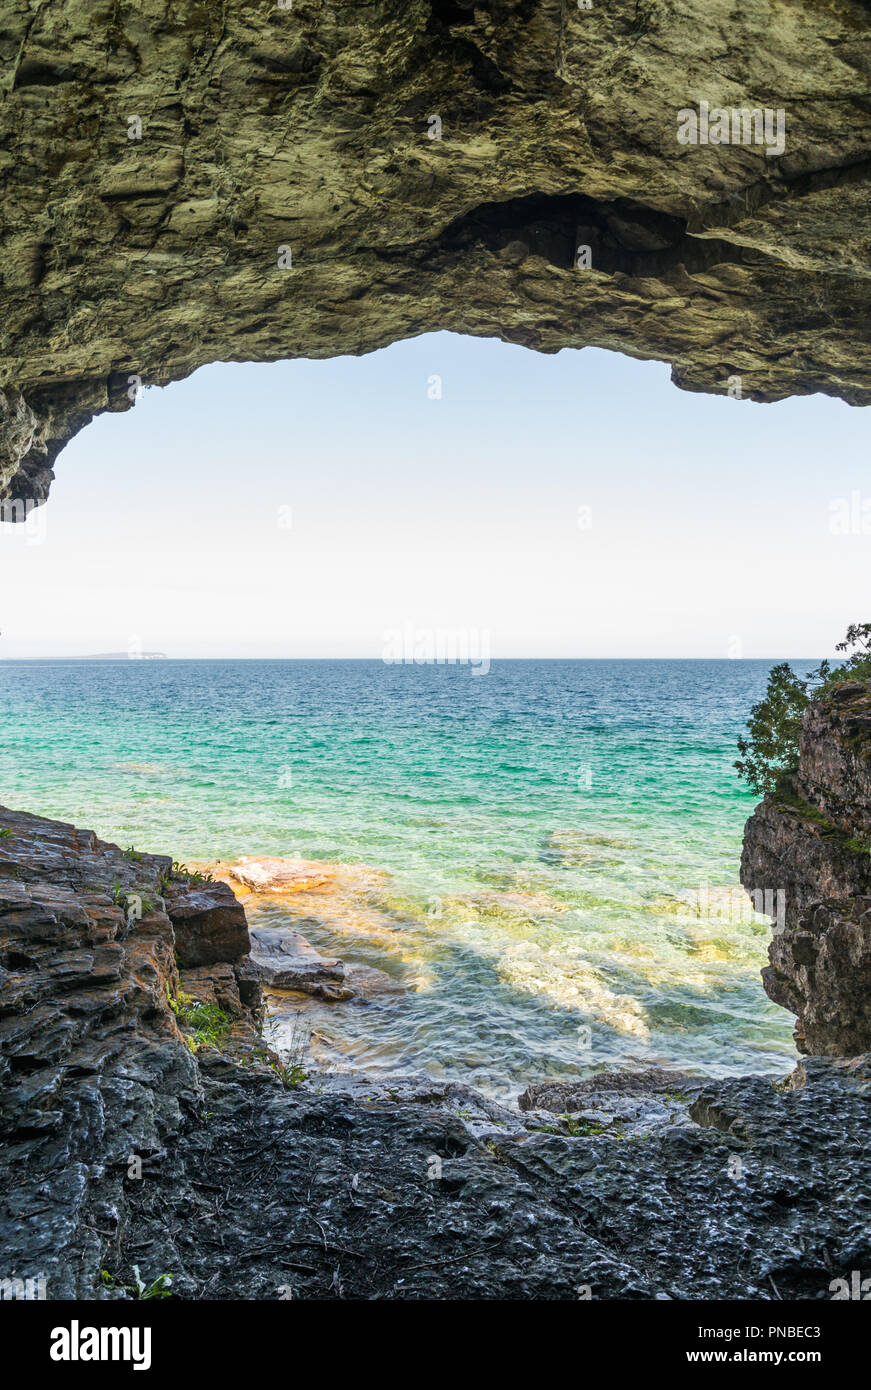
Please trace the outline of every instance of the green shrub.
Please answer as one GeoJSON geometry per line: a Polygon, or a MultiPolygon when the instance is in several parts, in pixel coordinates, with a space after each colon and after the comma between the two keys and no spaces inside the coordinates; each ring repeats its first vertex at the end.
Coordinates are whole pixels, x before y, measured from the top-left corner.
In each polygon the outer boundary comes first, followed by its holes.
{"type": "Polygon", "coordinates": [[[843,642],[837,644],[836,650],[849,654],[843,663],[834,667],[825,660],[805,678],[799,678],[788,663],[779,663],[770,670],[765,697],[752,707],[747,726],[747,737],[738,738],[739,760],[733,763],[740,776],[756,794],[766,795],[775,791],[784,775],[797,769],[802,716],[811,700],[824,700],[837,685],[850,680],[871,681],[871,623],[850,625],[843,642]]]}
{"type": "Polygon", "coordinates": [[[265,1051],[260,1059],[265,1061],[287,1089],[294,1089],[302,1085],[308,1078],[306,1060],[311,1038],[310,1030],[305,1024],[304,1020],[297,1014],[283,1048],[279,1051],[273,1040],[278,1029],[277,1019],[262,1020],[261,1031],[270,1036],[270,1045],[278,1057],[278,1061],[269,1061],[265,1051]]]}
{"type": "Polygon", "coordinates": [[[198,1001],[180,989],[174,999],[168,990],[167,995],[169,1006],[176,1018],[180,1027],[188,1032],[188,1044],[194,1053],[203,1045],[219,1048],[223,1045],[232,1024],[232,1018],[216,1004],[198,1001]]]}
{"type": "Polygon", "coordinates": [[[171,1297],[171,1285],[173,1281],[173,1276],[165,1273],[158,1275],[149,1285],[140,1277],[139,1266],[133,1265],[132,1269],[134,1284],[123,1284],[105,1269],[101,1270],[101,1278],[104,1285],[111,1289],[120,1289],[136,1300],[147,1300],[171,1297]]]}
{"type": "Polygon", "coordinates": [[[173,861],[171,872],[164,875],[162,882],[169,883],[175,881],[188,881],[193,884],[211,883],[215,882],[213,876],[208,873],[190,869],[184,864],[178,861],[173,861]]]}

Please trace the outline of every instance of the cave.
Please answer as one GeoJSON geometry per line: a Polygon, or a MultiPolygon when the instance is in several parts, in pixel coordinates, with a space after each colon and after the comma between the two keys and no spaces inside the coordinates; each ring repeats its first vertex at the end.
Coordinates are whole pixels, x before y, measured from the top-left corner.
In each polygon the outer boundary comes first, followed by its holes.
{"type": "MultiPolygon", "coordinates": [[[[791,1311],[773,1326],[768,1304],[811,1302],[831,1373],[852,1346],[826,1305],[868,1299],[871,1059],[871,625],[853,621],[836,670],[774,667],[767,687],[714,669],[704,696],[723,726],[689,735],[679,676],[651,702],[647,803],[663,816],[642,852],[623,832],[639,822],[630,784],[619,817],[534,820],[538,799],[569,805],[550,765],[527,767],[509,736],[483,768],[461,725],[476,699],[478,743],[520,718],[510,663],[493,662],[479,631],[392,626],[376,679],[343,668],[300,697],[281,672],[179,675],[134,633],[126,651],[94,651],[88,728],[57,713],[89,677],[71,659],[60,677],[3,663],[10,742],[47,814],[0,805],[0,1301],[163,1302],[211,1367],[222,1355],[219,1300],[267,1311],[275,1301],[596,1301],[596,1316],[625,1339],[624,1302],[640,1310],[633,1368],[648,1372],[653,1339],[675,1369],[707,1336],[743,1338],[742,1362],[811,1320],[791,1311]],[[391,765],[397,811],[388,829],[362,797],[346,815],[372,737],[353,723],[368,699],[422,757],[425,790],[445,776],[431,750],[448,742],[469,781],[504,775],[474,890],[402,880],[361,849],[415,832],[469,872],[477,787],[460,786],[450,818],[391,765]],[[739,879],[759,911],[722,927],[704,884],[690,903],[649,871],[643,905],[696,996],[669,994],[660,958],[633,994],[625,943],[639,927],[639,862],[692,864],[706,821],[669,820],[662,772],[687,780],[681,757],[706,763],[712,805],[746,806],[739,879]],[[184,864],[163,845],[100,838],[90,816],[147,816],[172,803],[183,781],[276,814],[252,855],[234,844],[184,864]],[[305,1054],[266,1035],[267,999],[320,1027],[334,1062],[351,1048],[339,1018],[379,1057],[394,1043],[403,988],[410,1033],[433,1034],[434,1072],[309,1078],[305,1054]],[[343,747],[345,781],[311,799],[305,854],[285,850],[297,772],[257,700],[313,709],[313,732],[294,723],[304,774],[343,747]],[[773,768],[758,731],[723,770],[739,698],[753,691],[751,723],[785,707],[790,760],[773,768]],[[474,970],[480,993],[461,1021],[462,1074],[440,1064],[438,1026],[474,970]],[[83,792],[83,816],[52,812],[35,747],[83,792]],[[755,962],[766,915],[776,920],[751,1008],[721,963],[755,962]],[[712,1011],[748,1045],[712,1059],[699,1042],[712,1011]],[[426,707],[430,668],[443,680],[431,746],[405,711],[426,707]],[[530,805],[528,844],[500,836],[518,786],[530,805]],[[488,1050],[511,1075],[511,1096],[473,1086],[488,1050]],[[517,1002],[552,1032],[537,1050],[516,1032],[517,1002]],[[47,747],[26,740],[31,718],[45,714],[47,747]],[[761,800],[737,801],[735,766],[761,800]],[[671,1029],[686,1071],[658,1046],[671,1029]],[[259,740],[269,753],[260,767],[240,756],[259,740]],[[576,939],[553,926],[569,903],[576,939]],[[608,952],[588,945],[609,920],[608,952]],[[341,824],[358,858],[329,836],[341,824]],[[170,745],[189,760],[167,771],[170,745]]],[[[76,435],[97,454],[98,416],[130,412],[149,387],[197,386],[199,369],[361,358],[445,332],[557,359],[564,350],[597,349],[669,368],[673,387],[777,420],[794,398],[829,397],[857,420],[871,400],[869,6],[861,0],[793,4],[631,0],[277,0],[10,0],[0,20],[3,86],[0,378],[0,527],[35,537],[76,480],[76,435]]],[[[539,742],[556,764],[590,695],[577,671],[553,668],[539,742]]],[[[846,545],[867,535],[861,493],[828,504],[846,545]]],[[[571,797],[599,791],[594,740],[573,753],[571,797]]],[[[751,508],[757,491],[737,460],[720,462],[724,485],[739,477],[751,508]]],[[[815,556],[799,545],[782,583],[811,574],[815,556]]],[[[633,673],[610,673],[616,704],[632,705],[633,673]]],[[[205,835],[210,818],[194,798],[187,821],[205,835]]],[[[611,717],[591,702],[590,730],[601,736],[611,717]]],[[[180,476],[194,467],[180,446],[171,452],[180,476]]],[[[56,1360],[74,1356],[62,1327],[56,1360]]]]}
{"type": "Polygon", "coordinates": [[[0,347],[0,497],[44,501],[63,445],[98,412],[130,408],[129,379],[162,386],[212,361],[261,361],[369,352],[392,341],[438,328],[505,339],[541,352],[592,345],[668,362],[680,389],[722,393],[740,375],[744,397],[762,402],[819,391],[861,406],[869,401],[867,196],[869,168],[865,7],[854,0],[805,8],[783,24],[770,0],[757,0],[735,13],[696,3],[665,13],[655,5],[577,7],[566,0],[505,0],[485,5],[382,2],[330,10],[310,0],[292,6],[188,3],[30,5],[20,0],[0,20],[4,66],[3,326],[0,347]],[[699,102],[786,111],[788,136],[782,156],[752,144],[681,145],[677,113],[699,102]],[[711,68],[709,30],[720,22],[723,51],[711,68]],[[591,246],[591,265],[577,269],[577,245],[591,246]],[[292,268],[278,266],[282,246],[292,247],[292,268]],[[775,31],[776,53],[759,38],[775,31]]]}

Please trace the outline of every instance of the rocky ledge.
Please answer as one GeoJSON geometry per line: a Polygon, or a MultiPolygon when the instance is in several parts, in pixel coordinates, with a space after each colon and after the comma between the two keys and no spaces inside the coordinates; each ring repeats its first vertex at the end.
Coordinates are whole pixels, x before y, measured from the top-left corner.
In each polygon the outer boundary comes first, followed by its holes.
{"type": "Polygon", "coordinates": [[[803,718],[799,765],[757,809],[745,829],[740,881],[777,918],[763,980],[768,996],[797,1015],[796,1044],[802,1053],[843,1057],[871,1051],[871,688],[865,683],[843,682],[824,700],[812,701],[803,718]]]}
{"type": "Polygon", "coordinates": [[[871,401],[871,295],[867,224],[871,145],[867,5],[861,0],[815,0],[791,8],[766,0],[581,5],[570,0],[379,0],[379,4],[213,0],[151,0],[135,5],[89,0],[8,0],[0,17],[2,233],[0,237],[0,500],[44,501],[59,451],[97,412],[129,410],[143,387],[181,379],[204,363],[361,353],[438,328],[504,339],[547,352],[590,344],[669,362],[677,386],[765,400],[818,390],[860,405],[871,401]],[[680,112],[727,111],[727,135],[680,142],[680,112]],[[772,138],[757,125],[767,112],[772,138]]]}
{"type": "Polygon", "coordinates": [[[391,1087],[322,1081],[300,1085],[261,1039],[259,981],[252,978],[244,912],[227,887],[190,874],[161,856],[125,852],[69,825],[0,809],[0,1125],[0,1275],[13,1291],[43,1276],[47,1298],[123,1299],[169,1275],[174,1296],[188,1299],[385,1298],[830,1298],[834,1280],[871,1266],[869,1117],[871,1062],[810,1059],[782,1084],[761,1076],[715,1083],[656,1070],[532,1086],[514,1111],[460,1086],[422,1081],[391,1087]]]}

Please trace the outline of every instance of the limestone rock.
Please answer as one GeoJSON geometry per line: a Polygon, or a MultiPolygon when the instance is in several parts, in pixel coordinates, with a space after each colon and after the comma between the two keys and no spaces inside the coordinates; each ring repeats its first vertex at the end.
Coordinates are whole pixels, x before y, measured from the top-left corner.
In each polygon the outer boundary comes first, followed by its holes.
{"type": "Polygon", "coordinates": [[[0,328],[0,497],[44,499],[62,445],[96,413],[130,409],[141,384],[165,384],[215,360],[263,361],[365,352],[435,328],[500,338],[546,352],[589,344],[671,362],[676,385],[764,400],[819,390],[861,405],[871,400],[871,301],[867,225],[871,137],[867,13],[858,0],[818,1],[791,9],[756,0],[737,8],[720,0],[580,8],[569,0],[403,1],[334,7],[298,0],[291,7],[154,0],[132,7],[77,0],[58,6],[10,0],[0,20],[4,99],[0,116],[3,318],[0,328]],[[786,145],[678,143],[678,112],[701,104],[784,112],[786,145]],[[591,267],[578,269],[577,247],[590,246],[591,267]]]}
{"type": "Polygon", "coordinates": [[[813,1059],[796,1085],[783,1090],[761,1077],[707,1083],[689,1109],[638,1139],[623,1137],[619,1122],[593,1136],[532,1132],[496,1106],[455,1087],[367,1087],[360,1096],[303,1089],[288,1094],[237,1068],[217,1084],[206,1078],[209,1125],[191,1126],[148,1187],[139,1186],[119,1254],[122,1267],[142,1241],[148,1244],[142,1272],[174,1271],[180,1296],[262,1299],[290,1286],[294,1299],[539,1299],[577,1301],[580,1286],[589,1285],[593,1299],[830,1299],[832,1279],[871,1266],[871,1246],[866,1213],[871,1161],[867,1140],[871,1084],[868,1066],[847,1068],[813,1059]],[[214,1224],[204,1228],[198,1210],[214,1224]]]}
{"type": "Polygon", "coordinates": [[[648,1095],[669,1092],[677,1092],[701,1085],[699,1079],[688,1074],[663,1068],[652,1067],[642,1070],[600,1072],[570,1081],[546,1081],[529,1086],[519,1098],[518,1103],[521,1110],[544,1109],[555,1113],[579,1111],[583,1108],[597,1103],[597,1096],[604,1092],[615,1095],[648,1095]]]}
{"type": "Polygon", "coordinates": [[[243,887],[253,892],[274,893],[290,893],[303,892],[320,887],[330,882],[334,874],[330,868],[320,862],[289,858],[242,856],[238,862],[225,868],[224,872],[243,887]]]}
{"type": "Polygon", "coordinates": [[[804,911],[795,930],[775,936],[769,951],[770,965],[762,971],[764,985],[771,1000],[791,1010],[799,1018],[797,1037],[801,1052],[848,1058],[864,1053],[871,1035],[871,898],[854,897],[843,902],[814,903],[804,911]]]}
{"type": "Polygon", "coordinates": [[[532,1117],[539,1114],[539,1128],[557,1115],[564,1133],[601,1133],[615,1127],[623,1138],[641,1137],[681,1122],[686,1114],[688,1102],[704,1088],[704,1079],[676,1071],[654,1067],[645,1070],[601,1072],[571,1081],[546,1081],[529,1086],[518,1098],[519,1109],[532,1117]]]}
{"type": "MultiPolygon", "coordinates": [[[[264,1043],[255,1023],[262,1000],[258,985],[253,991],[240,986],[240,968],[233,969],[227,962],[179,970],[179,993],[196,1004],[214,1005],[227,1019],[226,1030],[220,1040],[220,1053],[248,1064],[254,1056],[264,1060],[278,1061],[277,1057],[264,1043]]],[[[201,1065],[204,1058],[198,1054],[201,1065]]]]}
{"type": "Polygon", "coordinates": [[[84,830],[3,809],[0,813],[0,1121],[0,1188],[8,1194],[0,1216],[0,1246],[13,1270],[46,1275],[49,1298],[92,1296],[102,1240],[94,1228],[122,1220],[125,1177],[131,1154],[146,1168],[166,1153],[166,1145],[202,1096],[196,1065],[181,1036],[166,1000],[177,981],[173,930],[157,890],[172,861],[155,856],[131,856],[84,830]],[[124,888],[141,903],[142,917],[130,916],[124,888]]]}
{"type": "Polygon", "coordinates": [[[166,894],[167,911],[175,929],[176,955],[179,966],[184,968],[242,961],[250,949],[247,921],[243,908],[226,883],[216,881],[212,883],[183,882],[170,884],[166,894]]]}
{"type": "Polygon", "coordinates": [[[797,1015],[796,1042],[801,1052],[845,1058],[871,1050],[871,763],[871,687],[846,681],[824,700],[811,702],[803,720],[798,771],[762,802],[745,826],[740,880],[759,902],[780,900],[783,909],[769,949],[769,965],[762,974],[768,996],[797,1015]]]}
{"type": "Polygon", "coordinates": [[[330,1001],[338,1001],[353,997],[355,991],[345,983],[345,970],[341,959],[322,957],[300,933],[288,928],[251,928],[251,955],[244,967],[243,974],[246,979],[254,978],[271,989],[299,991],[315,995],[330,1001]]]}

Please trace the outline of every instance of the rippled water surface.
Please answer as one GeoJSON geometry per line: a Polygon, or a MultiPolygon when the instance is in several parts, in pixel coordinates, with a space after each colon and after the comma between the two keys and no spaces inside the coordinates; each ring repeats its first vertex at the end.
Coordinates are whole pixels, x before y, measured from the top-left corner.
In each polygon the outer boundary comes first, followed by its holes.
{"type": "Polygon", "coordinates": [[[318,1058],[340,1068],[418,1070],[461,1078],[495,1092],[515,1091],[531,1080],[603,1064],[668,1063],[703,1072],[782,1071],[792,1053],[791,1018],[766,1000],[759,979],[770,931],[735,891],[743,823],[755,803],[732,771],[735,740],[771,666],[765,661],[504,661],[482,676],[460,666],[388,666],[376,661],[5,662],[0,669],[0,797],[8,804],[92,827],[105,838],[199,862],[253,855],[294,856],[343,864],[332,888],[308,902],[248,901],[250,917],[265,926],[303,915],[309,940],[357,967],[357,999],[330,1006],[284,996],[279,1011],[287,1029],[302,1011],[318,1058]]]}

